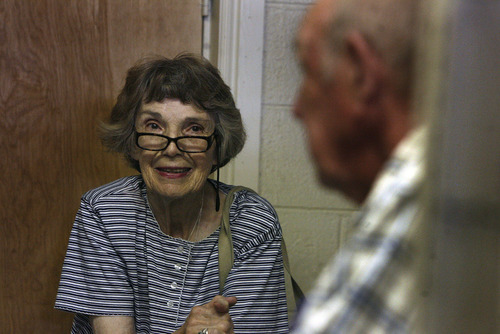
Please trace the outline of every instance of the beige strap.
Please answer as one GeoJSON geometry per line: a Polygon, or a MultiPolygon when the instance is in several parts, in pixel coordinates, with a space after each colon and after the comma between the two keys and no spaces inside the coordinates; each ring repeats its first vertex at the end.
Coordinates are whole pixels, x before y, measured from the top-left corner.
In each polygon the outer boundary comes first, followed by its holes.
{"type": "Polygon", "coordinates": [[[221,295],[228,275],[234,263],[234,253],[229,220],[230,207],[233,202],[235,193],[242,190],[252,191],[251,189],[241,186],[235,186],[230,190],[226,196],[222,213],[222,219],[218,243],[219,251],[219,290],[221,295]]]}
{"type": "MultiPolygon", "coordinates": [[[[234,186],[226,196],[222,213],[222,220],[218,244],[219,250],[219,288],[221,296],[228,275],[234,263],[234,253],[229,220],[229,215],[230,207],[233,202],[235,193],[242,190],[246,190],[250,192],[255,192],[251,189],[243,186],[234,186]]],[[[289,263],[288,256],[284,240],[283,238],[281,243],[283,263],[286,271],[289,273],[291,280],[296,303],[302,300],[304,296],[302,291],[291,273],[289,263]]]]}
{"type": "Polygon", "coordinates": [[[304,295],[302,290],[294,278],[292,274],[289,262],[288,255],[284,238],[282,237],[281,243],[282,253],[283,263],[286,271],[289,275],[291,280],[293,290],[296,306],[298,307],[299,303],[304,300],[304,295]]]}

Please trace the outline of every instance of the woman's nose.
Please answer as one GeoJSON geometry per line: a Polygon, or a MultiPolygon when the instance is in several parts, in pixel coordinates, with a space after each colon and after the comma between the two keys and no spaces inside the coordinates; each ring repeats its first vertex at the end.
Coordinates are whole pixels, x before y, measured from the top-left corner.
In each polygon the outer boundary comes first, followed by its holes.
{"type": "Polygon", "coordinates": [[[170,140],[167,145],[167,146],[162,152],[162,154],[169,156],[174,156],[182,153],[178,148],[176,143],[174,140],[170,140]]]}

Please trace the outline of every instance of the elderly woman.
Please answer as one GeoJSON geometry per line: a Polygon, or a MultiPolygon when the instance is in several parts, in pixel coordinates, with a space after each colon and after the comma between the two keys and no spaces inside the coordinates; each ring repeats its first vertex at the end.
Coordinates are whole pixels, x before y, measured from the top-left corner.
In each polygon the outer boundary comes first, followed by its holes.
{"type": "Polygon", "coordinates": [[[124,86],[112,111],[109,122],[102,126],[103,143],[112,150],[121,153],[140,174],[123,178],[90,191],[84,195],[72,229],[56,301],[56,308],[76,313],[72,333],[288,333],[288,324],[281,246],[281,232],[276,213],[268,202],[253,192],[244,190],[237,192],[230,206],[230,224],[234,254],[234,263],[220,292],[218,247],[222,210],[230,186],[208,178],[210,174],[226,164],[242,149],[245,138],[241,117],[228,86],[223,82],[217,69],[204,59],[190,54],[182,54],[172,59],[162,58],[148,59],[130,69],[124,86]]]}

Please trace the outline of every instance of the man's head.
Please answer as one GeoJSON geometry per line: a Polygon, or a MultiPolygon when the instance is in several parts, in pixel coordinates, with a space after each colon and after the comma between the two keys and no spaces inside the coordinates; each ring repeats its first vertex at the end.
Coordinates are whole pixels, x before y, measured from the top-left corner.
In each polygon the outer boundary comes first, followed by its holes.
{"type": "Polygon", "coordinates": [[[416,26],[415,21],[417,0],[319,0],[306,15],[297,37],[297,51],[304,73],[302,85],[295,105],[295,114],[304,124],[308,134],[311,153],[315,160],[322,183],[340,190],[357,202],[364,201],[377,175],[395,147],[411,127],[410,106],[411,85],[416,26]]]}

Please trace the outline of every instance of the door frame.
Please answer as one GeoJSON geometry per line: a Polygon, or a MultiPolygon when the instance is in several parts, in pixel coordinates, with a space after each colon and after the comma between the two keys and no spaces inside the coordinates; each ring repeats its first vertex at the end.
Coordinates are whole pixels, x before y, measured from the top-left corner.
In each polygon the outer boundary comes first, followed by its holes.
{"type": "Polygon", "coordinates": [[[237,157],[221,170],[221,180],[233,184],[244,185],[259,192],[260,145],[261,137],[262,91],[264,35],[265,0],[220,0],[219,4],[217,62],[223,78],[231,88],[237,105],[240,110],[247,134],[247,140],[243,149],[237,157]]]}

